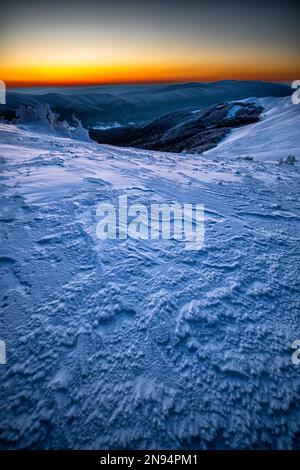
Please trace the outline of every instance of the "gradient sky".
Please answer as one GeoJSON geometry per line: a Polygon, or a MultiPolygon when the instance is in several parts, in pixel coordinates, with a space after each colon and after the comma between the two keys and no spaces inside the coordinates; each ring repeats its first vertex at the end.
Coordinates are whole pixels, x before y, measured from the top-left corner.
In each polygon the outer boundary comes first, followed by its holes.
{"type": "Polygon", "coordinates": [[[29,0],[25,2],[13,1],[1,8],[0,31],[1,48],[0,57],[1,68],[0,77],[9,86],[57,85],[68,84],[128,83],[200,80],[206,81],[222,79],[254,79],[286,81],[300,78],[299,30],[300,4],[289,0],[265,2],[258,1],[242,2],[212,0],[205,2],[188,0],[140,1],[112,0],[108,2],[88,0],[82,1],[56,1],[48,2],[29,0]]]}

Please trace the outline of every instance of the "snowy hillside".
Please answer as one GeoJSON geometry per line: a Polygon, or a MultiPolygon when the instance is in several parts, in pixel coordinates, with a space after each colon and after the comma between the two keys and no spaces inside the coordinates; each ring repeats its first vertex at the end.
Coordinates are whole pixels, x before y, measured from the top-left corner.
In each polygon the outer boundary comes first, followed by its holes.
{"type": "MultiPolygon", "coordinates": [[[[212,157],[217,157],[229,159],[251,155],[255,158],[263,161],[270,160],[277,160],[283,157],[287,152],[294,155],[299,161],[300,157],[300,106],[292,104],[290,96],[282,98],[265,98],[255,99],[256,103],[264,108],[261,120],[254,124],[238,129],[234,129],[229,136],[224,139],[217,147],[206,152],[205,155],[212,157]]],[[[252,97],[249,101],[253,101],[252,97]]]]}
{"type": "Polygon", "coordinates": [[[300,446],[299,367],[292,363],[292,342],[299,337],[299,166],[255,161],[256,156],[299,154],[298,125],[292,128],[291,123],[299,123],[289,107],[286,115],[290,120],[285,133],[276,132],[276,115],[266,110],[267,119],[234,132],[219,146],[203,157],[98,145],[5,124],[0,124],[1,202],[0,206],[1,252],[1,300],[0,339],[6,342],[7,365],[0,365],[0,448],[195,448],[291,448],[300,446]],[[132,203],[199,203],[205,205],[205,245],[201,251],[186,251],[179,240],[100,240],[96,237],[97,205],[102,201],[116,202],[119,194],[126,194],[132,203]],[[254,156],[254,161],[229,159],[232,149],[238,154],[254,156]],[[259,132],[262,140],[256,141],[254,132],[259,132]],[[223,159],[215,158],[222,151],[223,159]]]}
{"type": "Polygon", "coordinates": [[[173,113],[169,113],[144,124],[138,126],[116,127],[103,130],[90,130],[89,134],[92,139],[99,143],[103,143],[113,145],[179,153],[184,152],[200,154],[216,146],[230,133],[232,129],[254,123],[261,119],[261,114],[264,108],[260,105],[246,100],[246,102],[242,101],[236,101],[229,103],[219,103],[210,107],[206,107],[202,109],[189,108],[179,110],[173,113]]]}

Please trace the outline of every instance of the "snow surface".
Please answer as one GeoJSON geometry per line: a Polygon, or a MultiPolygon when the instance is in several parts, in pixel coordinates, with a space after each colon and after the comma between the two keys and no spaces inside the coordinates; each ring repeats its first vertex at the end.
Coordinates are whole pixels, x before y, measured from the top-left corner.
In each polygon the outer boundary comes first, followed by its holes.
{"type": "MultiPolygon", "coordinates": [[[[300,158],[300,106],[294,105],[291,101],[291,97],[286,97],[282,98],[252,98],[244,100],[246,102],[255,102],[259,105],[262,105],[264,109],[261,120],[254,124],[235,129],[216,147],[206,152],[205,155],[212,157],[216,157],[232,159],[245,156],[253,156],[257,160],[265,161],[270,160],[278,160],[286,157],[287,151],[292,154],[299,160],[300,158]]],[[[232,111],[236,111],[233,106],[232,111]]]]}
{"type": "MultiPolygon", "coordinates": [[[[270,156],[267,150],[260,151],[265,139],[270,138],[272,125],[274,141],[280,140],[280,156],[299,152],[298,129],[292,129],[297,120],[288,105],[281,124],[287,133],[276,132],[278,111],[266,111],[265,121],[236,131],[207,156],[183,155],[113,147],[77,141],[5,124],[0,124],[1,198],[0,212],[1,226],[1,308],[0,339],[6,342],[6,365],[0,365],[0,448],[7,448],[270,448],[299,448],[300,415],[299,402],[299,367],[292,363],[292,342],[299,337],[299,166],[229,159],[230,149],[240,143],[242,151],[255,157],[270,156]],[[96,207],[102,201],[116,202],[119,194],[126,194],[131,202],[149,204],[155,202],[195,202],[205,204],[205,247],[200,251],[186,251],[179,240],[97,240],[96,235],[96,207]],[[265,129],[265,137],[256,145],[254,130],[265,129]]],[[[283,112],[286,104],[275,104],[283,112]]]]}

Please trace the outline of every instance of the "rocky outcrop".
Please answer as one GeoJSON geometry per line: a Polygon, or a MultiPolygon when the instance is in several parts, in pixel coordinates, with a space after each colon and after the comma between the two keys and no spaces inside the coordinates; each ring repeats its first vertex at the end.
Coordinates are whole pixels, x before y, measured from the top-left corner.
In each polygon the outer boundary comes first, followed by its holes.
{"type": "Polygon", "coordinates": [[[155,150],[175,152],[179,152],[188,151],[197,153],[201,153],[214,147],[234,128],[257,122],[263,109],[263,108],[252,102],[237,102],[228,103],[221,103],[202,110],[186,109],[164,115],[143,125],[104,130],[90,130],[90,136],[100,143],[105,143],[122,146],[127,146],[155,150]]]}

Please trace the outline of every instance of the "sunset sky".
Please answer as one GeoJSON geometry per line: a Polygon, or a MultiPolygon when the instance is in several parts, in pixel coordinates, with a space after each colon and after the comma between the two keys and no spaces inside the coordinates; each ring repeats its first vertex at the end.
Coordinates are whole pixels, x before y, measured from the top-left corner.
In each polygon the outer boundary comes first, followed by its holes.
{"type": "Polygon", "coordinates": [[[54,1],[50,3],[32,0],[25,2],[13,1],[1,8],[0,30],[1,48],[1,69],[0,78],[9,86],[62,85],[114,83],[131,83],[185,81],[206,81],[222,79],[257,79],[277,81],[287,81],[300,78],[299,29],[300,7],[289,0],[278,2],[239,2],[210,0],[206,2],[186,0],[180,1],[116,1],[54,1]]]}

